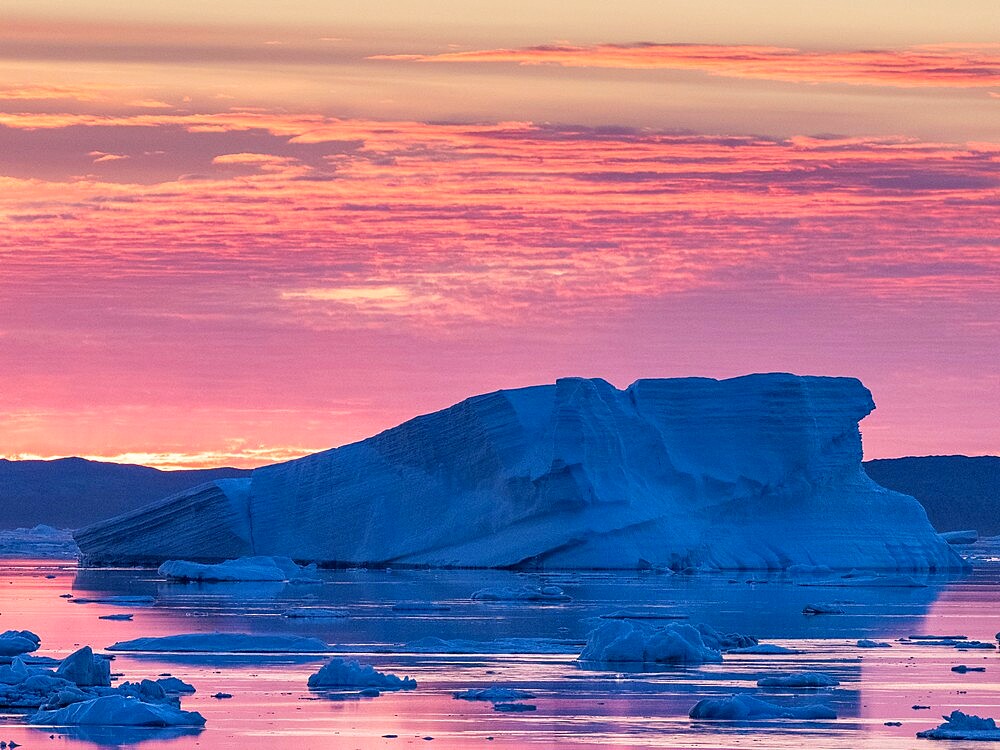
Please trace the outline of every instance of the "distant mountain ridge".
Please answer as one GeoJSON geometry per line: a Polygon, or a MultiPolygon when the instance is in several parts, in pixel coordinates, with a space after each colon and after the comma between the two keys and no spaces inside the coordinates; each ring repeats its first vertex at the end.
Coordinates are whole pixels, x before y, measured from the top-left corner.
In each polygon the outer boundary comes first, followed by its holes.
{"type": "Polygon", "coordinates": [[[917,498],[925,508],[932,524],[940,532],[974,529],[982,536],[1000,535],[1000,456],[943,456],[906,457],[893,459],[880,459],[864,462],[865,471],[876,482],[888,488],[917,498]]]}
{"type": "Polygon", "coordinates": [[[145,466],[93,461],[80,458],[13,461],[0,458],[0,528],[30,527],[40,523],[60,528],[76,528],[101,520],[206,482],[246,475],[249,470],[226,467],[194,470],[165,471],[145,466]]]}

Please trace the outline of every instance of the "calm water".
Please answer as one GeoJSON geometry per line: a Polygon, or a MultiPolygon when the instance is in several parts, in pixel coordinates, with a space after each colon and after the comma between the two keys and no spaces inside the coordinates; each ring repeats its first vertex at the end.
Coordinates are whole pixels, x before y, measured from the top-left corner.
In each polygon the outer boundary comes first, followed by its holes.
{"type": "MultiPolygon", "coordinates": [[[[916,748],[929,746],[914,733],[940,723],[940,715],[956,709],[1000,717],[1000,654],[893,642],[893,649],[857,649],[857,638],[893,639],[917,633],[961,634],[991,642],[1000,627],[1000,563],[984,563],[969,575],[929,578],[927,589],[807,588],[780,577],[586,573],[536,576],[480,571],[323,571],[324,585],[248,584],[166,584],[149,570],[79,570],[71,564],[24,560],[0,562],[0,629],[31,629],[42,637],[41,655],[60,657],[84,644],[100,650],[117,641],[144,636],[220,631],[316,636],[382,669],[417,678],[418,690],[359,700],[333,700],[308,692],[305,681],[328,657],[118,655],[111,668],[128,680],[170,673],[196,685],[198,693],[182,699],[183,709],[201,711],[208,723],[201,733],[176,736],[147,729],[112,735],[55,732],[27,727],[19,714],[0,715],[0,740],[12,739],[29,748],[74,748],[142,743],[142,748],[325,748],[458,747],[859,748],[916,748]],[[774,656],[727,655],[723,663],[697,668],[636,672],[583,670],[574,659],[594,617],[627,607],[650,607],[801,650],[802,654],[774,656]],[[692,722],[686,714],[698,700],[743,691],[779,702],[828,702],[841,718],[829,722],[774,721],[739,724],[692,722]],[[559,639],[569,654],[462,656],[405,653],[399,644],[429,636],[485,641],[513,637],[559,639]],[[574,598],[567,604],[490,604],[470,601],[469,595],[483,586],[556,583],[574,598]],[[490,704],[453,700],[452,691],[497,683],[532,690],[537,712],[513,715],[495,712],[490,704]],[[755,681],[769,672],[823,670],[842,681],[838,689],[792,693],[759,690],[755,681]],[[62,595],[151,594],[157,601],[150,607],[76,604],[62,595]],[[348,608],[347,620],[296,620],[280,616],[293,605],[348,608]],[[803,616],[804,604],[846,600],[844,615],[803,616]],[[451,609],[432,613],[394,612],[391,605],[400,602],[441,602],[451,609]],[[955,674],[949,668],[959,664],[988,667],[986,673],[955,674]],[[98,615],[133,611],[134,621],[99,621],[98,615]],[[219,691],[234,695],[229,701],[210,697],[219,691]]],[[[986,743],[953,743],[948,748],[983,747],[986,743]]]]}

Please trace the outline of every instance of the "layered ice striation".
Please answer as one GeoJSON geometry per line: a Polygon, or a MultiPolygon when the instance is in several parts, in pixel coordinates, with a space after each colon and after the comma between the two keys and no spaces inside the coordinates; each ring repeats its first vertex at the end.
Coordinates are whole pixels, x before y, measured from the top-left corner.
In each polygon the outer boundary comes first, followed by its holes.
{"type": "Polygon", "coordinates": [[[764,374],[724,380],[701,378],[640,380],[622,391],[600,379],[567,378],[548,385],[478,395],[442,411],[422,416],[361,442],[256,470],[248,478],[214,481],[75,533],[87,563],[158,563],[169,558],[210,561],[252,555],[279,555],[331,564],[551,568],[670,568],[781,569],[794,565],[903,570],[958,568],[961,560],[935,532],[917,501],[877,485],[863,472],[859,421],[875,408],[869,391],[856,379],[764,374]]]}

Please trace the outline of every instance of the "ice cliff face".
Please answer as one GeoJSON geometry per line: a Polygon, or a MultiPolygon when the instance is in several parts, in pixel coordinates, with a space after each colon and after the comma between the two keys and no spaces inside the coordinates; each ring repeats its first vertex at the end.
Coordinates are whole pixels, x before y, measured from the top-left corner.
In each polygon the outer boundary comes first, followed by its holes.
{"type": "Polygon", "coordinates": [[[218,480],[77,532],[76,538],[87,562],[157,562],[173,557],[210,560],[245,555],[276,555],[334,563],[496,567],[611,568],[712,566],[722,568],[783,568],[792,564],[901,569],[947,568],[961,563],[931,527],[921,506],[914,499],[879,487],[864,474],[858,422],[874,408],[870,392],[855,379],[766,374],[719,381],[702,378],[641,380],[622,391],[602,380],[567,378],[551,384],[476,396],[440,412],[422,416],[358,443],[255,470],[249,479],[218,480]]]}

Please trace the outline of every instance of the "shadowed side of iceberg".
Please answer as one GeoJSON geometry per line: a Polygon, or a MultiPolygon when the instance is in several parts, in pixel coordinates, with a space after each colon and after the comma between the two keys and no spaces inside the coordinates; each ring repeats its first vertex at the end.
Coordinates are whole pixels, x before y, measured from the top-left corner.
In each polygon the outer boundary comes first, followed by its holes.
{"type": "Polygon", "coordinates": [[[621,391],[603,380],[568,378],[554,384],[479,395],[442,411],[417,418],[359,443],[255,470],[249,479],[216,482],[77,532],[76,538],[88,562],[159,562],[166,558],[215,559],[245,555],[280,555],[328,563],[482,567],[627,568],[646,567],[785,568],[795,564],[921,570],[960,567],[960,559],[934,531],[917,501],[874,484],[862,471],[859,421],[874,408],[870,392],[856,379],[769,374],[722,380],[702,378],[642,380],[621,391]]]}

